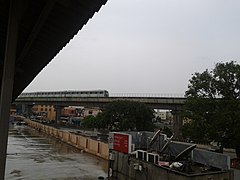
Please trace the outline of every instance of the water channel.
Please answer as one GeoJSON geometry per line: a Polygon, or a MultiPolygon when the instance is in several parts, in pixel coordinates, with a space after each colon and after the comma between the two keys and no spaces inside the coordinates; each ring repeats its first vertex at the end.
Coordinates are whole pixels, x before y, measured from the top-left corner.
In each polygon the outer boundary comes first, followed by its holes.
{"type": "Polygon", "coordinates": [[[108,165],[107,161],[97,157],[82,152],[73,147],[61,142],[61,141],[51,137],[41,134],[35,130],[30,128],[26,126],[11,126],[9,130],[8,145],[5,178],[9,180],[79,180],[96,180],[100,176],[107,177],[107,169],[108,165]]]}

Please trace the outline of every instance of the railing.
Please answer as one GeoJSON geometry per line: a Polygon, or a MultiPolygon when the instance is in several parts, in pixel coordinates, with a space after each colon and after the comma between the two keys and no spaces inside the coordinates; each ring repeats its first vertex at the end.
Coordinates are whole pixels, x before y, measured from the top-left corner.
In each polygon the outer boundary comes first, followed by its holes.
{"type": "Polygon", "coordinates": [[[184,94],[180,93],[169,94],[167,93],[111,93],[110,92],[109,97],[166,97],[171,98],[169,97],[174,98],[184,98],[184,94]]]}

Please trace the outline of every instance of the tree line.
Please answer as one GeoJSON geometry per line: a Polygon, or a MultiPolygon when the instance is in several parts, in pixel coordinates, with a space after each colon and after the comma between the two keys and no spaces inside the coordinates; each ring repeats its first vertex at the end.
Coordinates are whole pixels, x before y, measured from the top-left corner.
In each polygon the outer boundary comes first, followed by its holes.
{"type": "Polygon", "coordinates": [[[131,101],[116,101],[111,103],[100,113],[98,113],[96,117],[92,116],[88,116],[83,122],[83,126],[90,128],[106,129],[113,130],[121,131],[134,130],[140,131],[147,130],[153,130],[154,126],[152,120],[154,116],[153,114],[153,110],[148,107],[143,103],[131,101]]]}
{"type": "MultiPolygon", "coordinates": [[[[187,91],[185,92],[185,96],[187,99],[182,113],[182,117],[189,120],[181,128],[183,138],[190,139],[193,141],[202,142],[206,142],[217,141],[222,147],[235,148],[238,158],[240,155],[240,65],[233,61],[230,62],[222,63],[217,63],[213,69],[209,70],[207,69],[201,73],[197,72],[193,74],[189,82],[187,91]]],[[[143,103],[131,101],[117,101],[112,103],[111,103],[104,109],[102,113],[99,113],[96,117],[90,116],[86,118],[83,124],[86,127],[90,127],[94,128],[124,131],[131,130],[141,131],[144,130],[148,130],[152,131],[154,128],[153,120],[154,116],[154,111],[148,107],[143,103]]]]}
{"type": "Polygon", "coordinates": [[[183,137],[192,139],[194,141],[200,141],[209,142],[214,141],[219,143],[222,147],[231,148],[235,148],[238,158],[240,155],[240,65],[233,61],[229,62],[223,63],[217,63],[211,71],[207,69],[201,73],[196,72],[189,81],[188,89],[185,94],[187,99],[183,113],[183,117],[191,120],[182,127],[183,137]]]}

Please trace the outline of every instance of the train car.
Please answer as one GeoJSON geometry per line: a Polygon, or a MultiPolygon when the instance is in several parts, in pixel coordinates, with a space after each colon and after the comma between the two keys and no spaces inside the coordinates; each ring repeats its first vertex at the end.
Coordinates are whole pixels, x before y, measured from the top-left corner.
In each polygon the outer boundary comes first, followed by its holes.
{"type": "Polygon", "coordinates": [[[41,92],[33,92],[21,93],[18,97],[18,98],[33,97],[31,98],[38,97],[71,97],[109,97],[109,94],[107,90],[96,90],[92,91],[59,91],[41,92]]]}

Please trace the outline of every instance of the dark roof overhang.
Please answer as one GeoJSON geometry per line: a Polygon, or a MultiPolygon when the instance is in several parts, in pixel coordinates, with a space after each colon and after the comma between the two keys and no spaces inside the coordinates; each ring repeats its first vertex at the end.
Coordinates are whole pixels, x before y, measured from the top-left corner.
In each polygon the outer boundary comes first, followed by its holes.
{"type": "MultiPolygon", "coordinates": [[[[18,18],[18,34],[15,65],[14,84],[12,96],[14,100],[26,87],[34,78],[60,51],[77,33],[100,8],[108,0],[30,0],[21,0],[20,16],[18,18]]],[[[10,1],[8,0],[0,0],[0,22],[1,26],[0,31],[0,77],[2,80],[3,65],[5,53],[5,47],[7,32],[10,1]]]]}

